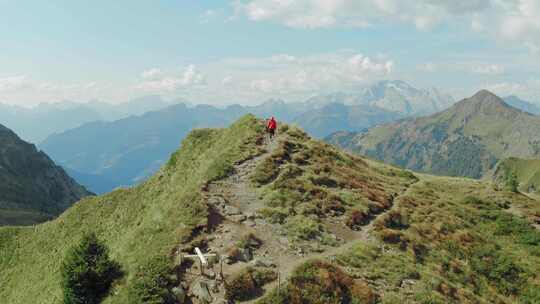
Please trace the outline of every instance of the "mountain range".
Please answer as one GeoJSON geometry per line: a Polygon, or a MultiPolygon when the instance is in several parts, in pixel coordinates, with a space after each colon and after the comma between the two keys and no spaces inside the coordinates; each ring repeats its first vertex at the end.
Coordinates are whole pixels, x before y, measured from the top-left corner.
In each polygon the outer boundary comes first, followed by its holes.
{"type": "Polygon", "coordinates": [[[437,99],[437,94],[415,89],[401,81],[387,81],[376,84],[373,88],[364,90],[358,95],[342,95],[320,96],[304,102],[290,103],[280,100],[270,100],[258,106],[247,106],[233,105],[223,108],[219,108],[207,105],[189,106],[182,104],[173,105],[160,110],[111,122],[93,122],[49,137],[39,146],[80,182],[96,193],[104,193],[116,187],[136,184],[153,173],[161,166],[184,136],[193,128],[225,126],[246,113],[252,113],[260,117],[276,116],[278,120],[297,124],[315,136],[321,138],[339,130],[361,130],[381,123],[393,121],[408,114],[428,111],[428,108],[416,108],[420,96],[431,96],[432,109],[445,107],[451,100],[447,98],[437,99]],[[394,101],[398,110],[405,101],[409,110],[402,112],[389,110],[378,105],[389,107],[394,101]]]}
{"type": "MultiPolygon", "coordinates": [[[[298,127],[284,125],[273,141],[264,140],[264,122],[248,114],[225,129],[199,129],[192,131],[156,174],[137,186],[81,200],[53,221],[33,227],[0,227],[0,299],[9,304],[44,303],[63,303],[62,275],[67,259],[88,233],[94,233],[103,244],[100,250],[108,253],[121,270],[120,276],[104,296],[103,303],[237,303],[247,301],[258,304],[419,303],[539,303],[540,233],[535,225],[540,223],[540,206],[535,199],[510,191],[496,189],[490,181],[485,181],[418,174],[363,157],[354,156],[325,143],[311,138],[298,127]],[[209,255],[217,255],[222,262],[209,257],[207,267],[193,261],[192,256],[197,249],[209,255]]],[[[483,104],[456,105],[489,113],[501,106],[490,94],[483,92],[476,96],[483,104]]]]}
{"type": "Polygon", "coordinates": [[[0,225],[26,225],[41,222],[59,214],[81,198],[91,194],[86,189],[75,182],[72,178],[68,176],[62,168],[54,164],[48,156],[33,145],[23,141],[12,131],[0,124],[0,225]]]}
{"type": "Polygon", "coordinates": [[[97,101],[93,101],[85,103],[66,101],[55,103],[42,103],[32,108],[28,108],[5,104],[0,104],[0,123],[10,127],[13,130],[22,138],[27,141],[34,143],[39,143],[49,136],[55,133],[59,133],[82,125],[85,123],[97,121],[111,121],[120,119],[135,115],[141,115],[147,112],[161,109],[173,104],[184,102],[184,100],[165,101],[160,96],[146,96],[118,104],[113,104],[97,101]]]}
{"type": "Polygon", "coordinates": [[[327,138],[328,141],[351,151],[417,171],[444,175],[480,178],[495,166],[498,160],[508,157],[534,158],[540,156],[540,117],[514,108],[492,93],[484,90],[457,103],[445,111],[429,116],[402,120],[397,122],[381,125],[360,133],[339,132],[327,138]]]}

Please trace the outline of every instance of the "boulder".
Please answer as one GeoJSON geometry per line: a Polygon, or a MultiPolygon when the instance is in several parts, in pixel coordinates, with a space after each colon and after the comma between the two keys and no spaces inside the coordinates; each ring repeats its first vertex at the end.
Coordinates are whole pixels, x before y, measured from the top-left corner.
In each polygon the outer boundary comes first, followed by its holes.
{"type": "Polygon", "coordinates": [[[225,214],[226,215],[230,216],[232,215],[236,215],[240,214],[240,210],[237,207],[229,205],[226,205],[223,210],[225,214]]]}
{"type": "Polygon", "coordinates": [[[208,304],[212,302],[212,297],[209,290],[208,284],[205,282],[200,280],[196,280],[191,284],[190,289],[191,294],[198,299],[201,303],[205,303],[208,304]]]}
{"type": "Polygon", "coordinates": [[[230,220],[234,222],[239,223],[243,222],[247,219],[245,215],[241,214],[237,214],[235,215],[231,215],[227,217],[230,220]]]}

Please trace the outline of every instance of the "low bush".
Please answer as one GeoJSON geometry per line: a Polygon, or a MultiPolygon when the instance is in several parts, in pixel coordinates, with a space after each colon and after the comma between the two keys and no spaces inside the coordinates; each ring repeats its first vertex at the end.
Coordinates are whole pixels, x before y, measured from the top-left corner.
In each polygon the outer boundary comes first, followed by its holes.
{"type": "Polygon", "coordinates": [[[62,266],[62,284],[64,300],[64,304],[96,304],[101,302],[101,300],[107,293],[114,280],[120,277],[121,273],[119,264],[111,260],[108,254],[108,248],[102,243],[101,243],[93,232],[84,236],[79,244],[68,251],[62,266]]]}
{"type": "Polygon", "coordinates": [[[168,302],[171,296],[169,290],[169,288],[179,283],[170,279],[174,277],[174,273],[166,256],[158,256],[151,259],[134,274],[133,281],[129,293],[130,303],[160,304],[168,302]]]}
{"type": "Polygon", "coordinates": [[[336,266],[326,262],[317,260],[309,261],[295,269],[287,286],[288,298],[286,303],[297,304],[307,303],[318,304],[374,303],[377,301],[378,297],[373,291],[365,282],[353,279],[336,266]]]}
{"type": "Polygon", "coordinates": [[[316,221],[308,217],[300,215],[290,218],[285,226],[288,232],[290,237],[295,240],[311,240],[317,237],[322,235],[322,226],[316,221]]]}
{"type": "Polygon", "coordinates": [[[357,209],[352,209],[349,213],[346,220],[346,225],[352,228],[356,228],[359,226],[367,224],[369,221],[369,215],[365,212],[361,210],[357,209]]]}
{"type": "Polygon", "coordinates": [[[502,253],[501,252],[497,245],[487,245],[476,246],[473,250],[473,255],[471,261],[471,266],[474,271],[484,276],[501,292],[506,295],[516,294],[526,281],[526,272],[520,267],[508,256],[502,253]]]}
{"type": "Polygon", "coordinates": [[[284,208],[262,208],[262,209],[258,211],[261,216],[266,219],[270,222],[274,224],[283,224],[288,216],[289,216],[289,212],[284,208]]]}
{"type": "Polygon", "coordinates": [[[277,278],[277,274],[272,270],[259,268],[247,267],[234,276],[232,278],[226,285],[226,298],[230,301],[243,301],[251,299],[258,296],[258,289],[266,283],[273,281],[277,278]]]}

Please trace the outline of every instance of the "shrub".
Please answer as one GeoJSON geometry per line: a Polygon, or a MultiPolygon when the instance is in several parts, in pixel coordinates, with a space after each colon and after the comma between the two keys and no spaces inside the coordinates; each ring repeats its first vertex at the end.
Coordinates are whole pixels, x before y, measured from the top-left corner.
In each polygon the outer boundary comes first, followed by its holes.
{"type": "Polygon", "coordinates": [[[409,223],[408,217],[407,215],[403,215],[401,212],[397,211],[391,211],[385,215],[383,219],[384,225],[387,228],[400,230],[401,229],[407,229],[409,226],[408,221],[409,223]]]}
{"type": "Polygon", "coordinates": [[[244,235],[239,241],[237,245],[240,248],[244,248],[255,249],[259,248],[262,244],[263,242],[252,233],[247,233],[249,234],[244,235]]]}
{"type": "Polygon", "coordinates": [[[540,303],[540,285],[532,285],[532,284],[525,287],[519,299],[520,299],[520,303],[525,304],[531,304],[540,303]]]}
{"type": "Polygon", "coordinates": [[[525,272],[519,266],[515,264],[511,258],[503,254],[497,246],[491,245],[484,245],[474,248],[471,262],[471,266],[473,270],[483,275],[501,292],[506,295],[516,294],[525,281],[525,272]]]}
{"type": "Polygon", "coordinates": [[[367,224],[369,220],[369,215],[364,212],[364,211],[356,209],[352,209],[349,213],[346,220],[346,225],[352,228],[355,228],[359,226],[367,224]]]}
{"type": "Polygon", "coordinates": [[[288,230],[289,235],[292,239],[299,240],[311,240],[319,236],[321,236],[322,232],[322,228],[320,224],[314,220],[310,218],[300,215],[299,215],[290,219],[286,225],[286,229],[288,230]]]}
{"type": "Polygon", "coordinates": [[[106,294],[114,280],[121,276],[120,265],[109,258],[107,247],[99,241],[94,232],[84,236],[79,244],[68,251],[62,266],[62,283],[64,303],[69,304],[76,304],[80,303],[89,304],[99,303],[106,294]]]}
{"type": "Polygon", "coordinates": [[[501,213],[497,215],[495,222],[496,227],[495,230],[495,234],[500,235],[514,235],[518,237],[519,241],[523,244],[532,246],[536,246],[540,244],[540,234],[527,220],[519,218],[511,214],[501,213]]]}
{"type": "Polygon", "coordinates": [[[509,191],[517,193],[518,191],[519,182],[517,177],[515,173],[507,171],[505,178],[505,189],[509,191]]]}
{"type": "Polygon", "coordinates": [[[384,229],[380,231],[380,235],[382,240],[387,243],[394,244],[401,243],[402,233],[399,231],[388,229],[384,229]]]}
{"type": "Polygon", "coordinates": [[[130,298],[130,303],[134,303],[157,304],[166,303],[170,297],[169,287],[173,286],[178,282],[171,281],[171,277],[174,275],[173,270],[170,266],[169,260],[164,256],[158,256],[151,259],[135,273],[129,292],[130,298]]]}
{"type": "Polygon", "coordinates": [[[266,219],[270,222],[276,224],[282,224],[284,223],[286,218],[288,217],[289,213],[286,209],[282,208],[262,208],[262,209],[258,211],[261,216],[266,219]]]}
{"type": "Polygon", "coordinates": [[[274,280],[277,278],[277,274],[273,270],[247,267],[232,278],[226,285],[226,298],[230,301],[243,301],[251,299],[258,295],[258,289],[265,284],[274,280]]]}
{"type": "Polygon", "coordinates": [[[367,303],[375,303],[377,300],[377,296],[369,286],[365,282],[353,280],[350,276],[345,273],[338,267],[326,262],[317,260],[309,261],[295,269],[290,279],[290,281],[286,289],[288,293],[288,299],[287,303],[296,304],[309,303],[316,304],[367,303]]]}

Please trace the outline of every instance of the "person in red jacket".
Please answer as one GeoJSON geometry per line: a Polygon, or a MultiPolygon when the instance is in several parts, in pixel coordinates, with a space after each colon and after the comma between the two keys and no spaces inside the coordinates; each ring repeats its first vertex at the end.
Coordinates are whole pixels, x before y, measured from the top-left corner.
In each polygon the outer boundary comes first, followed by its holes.
{"type": "Polygon", "coordinates": [[[273,116],[269,119],[271,120],[268,120],[266,128],[267,131],[270,135],[271,140],[274,137],[276,129],[277,129],[277,123],[274,117],[273,116]]]}

